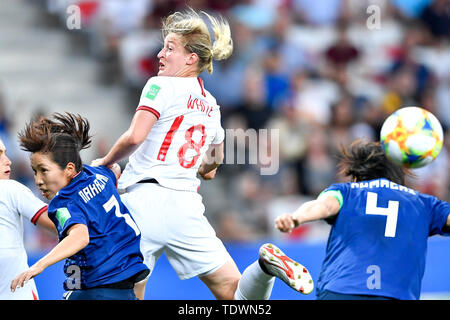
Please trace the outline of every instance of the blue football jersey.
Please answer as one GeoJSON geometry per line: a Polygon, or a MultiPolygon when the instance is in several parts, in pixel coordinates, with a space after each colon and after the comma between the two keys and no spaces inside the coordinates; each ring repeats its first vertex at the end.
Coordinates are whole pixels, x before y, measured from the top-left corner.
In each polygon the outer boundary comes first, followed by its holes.
{"type": "Polygon", "coordinates": [[[428,237],[436,234],[447,235],[442,230],[450,213],[450,204],[435,197],[423,194],[383,178],[361,182],[333,184],[321,193],[335,196],[339,201],[341,207],[339,213],[328,221],[332,226],[326,248],[326,255],[318,281],[317,288],[318,294],[323,290],[346,294],[376,295],[405,300],[410,299],[419,299],[422,279],[424,272],[428,237]]]}
{"type": "Polygon", "coordinates": [[[49,204],[48,213],[49,217],[54,223],[58,231],[60,241],[66,237],[67,230],[74,224],[85,224],[88,228],[90,242],[86,247],[66,260],[64,270],[67,277],[64,286],[65,290],[84,289],[110,284],[125,280],[148,268],[143,263],[143,257],[140,250],[140,232],[129,212],[122,202],[116,189],[116,178],[112,171],[105,167],[93,167],[85,165],[78,175],[72,179],[69,185],[59,191],[49,204]]]}

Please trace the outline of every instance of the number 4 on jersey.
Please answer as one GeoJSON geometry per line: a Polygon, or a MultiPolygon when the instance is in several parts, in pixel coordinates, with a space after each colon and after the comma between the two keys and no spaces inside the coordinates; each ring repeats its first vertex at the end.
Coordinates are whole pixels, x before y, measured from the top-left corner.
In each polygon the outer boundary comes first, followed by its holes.
{"type": "Polygon", "coordinates": [[[388,208],[377,207],[377,203],[378,195],[372,192],[368,192],[367,196],[366,209],[366,214],[377,215],[384,215],[388,218],[386,220],[385,233],[385,237],[395,237],[396,233],[397,221],[399,206],[399,201],[388,201],[388,208]]]}

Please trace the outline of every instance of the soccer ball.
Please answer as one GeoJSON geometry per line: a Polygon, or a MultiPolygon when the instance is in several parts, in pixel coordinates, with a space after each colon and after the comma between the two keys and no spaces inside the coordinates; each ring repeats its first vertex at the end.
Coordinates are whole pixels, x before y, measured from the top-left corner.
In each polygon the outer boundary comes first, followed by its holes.
{"type": "Polygon", "coordinates": [[[420,168],[432,162],[441,151],[443,144],[443,129],[437,118],[433,114],[426,110],[418,107],[405,107],[396,111],[386,119],[381,129],[380,139],[384,151],[388,159],[397,164],[409,168],[420,168]]]}

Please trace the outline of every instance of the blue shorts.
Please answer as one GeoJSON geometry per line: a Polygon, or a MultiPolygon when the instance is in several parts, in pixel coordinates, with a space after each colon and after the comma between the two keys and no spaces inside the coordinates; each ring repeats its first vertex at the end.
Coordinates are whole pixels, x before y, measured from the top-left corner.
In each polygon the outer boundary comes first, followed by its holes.
{"type": "Polygon", "coordinates": [[[392,300],[392,298],[380,296],[372,295],[364,295],[346,294],[338,293],[327,290],[322,290],[318,296],[317,294],[317,300],[392,300]]]}
{"type": "Polygon", "coordinates": [[[63,296],[63,300],[138,300],[136,297],[133,289],[125,289],[103,288],[91,288],[93,289],[77,290],[69,291],[65,292],[63,296]]]}

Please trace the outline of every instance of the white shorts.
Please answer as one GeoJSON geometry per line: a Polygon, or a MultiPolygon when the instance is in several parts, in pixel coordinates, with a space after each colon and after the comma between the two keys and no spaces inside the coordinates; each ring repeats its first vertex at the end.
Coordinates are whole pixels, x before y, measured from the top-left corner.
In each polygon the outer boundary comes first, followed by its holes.
{"type": "Polygon", "coordinates": [[[0,249],[0,300],[38,300],[38,295],[34,280],[30,279],[23,287],[16,289],[14,293],[10,290],[11,281],[21,273],[28,269],[27,258],[25,250],[21,247],[16,249],[0,249]]]}
{"type": "Polygon", "coordinates": [[[195,192],[185,191],[180,191],[163,187],[155,183],[139,183],[127,188],[127,193],[122,194],[121,198],[141,231],[141,251],[144,257],[144,262],[152,272],[157,260],[164,251],[168,260],[178,275],[180,279],[188,279],[193,277],[211,274],[232,259],[229,254],[204,215],[205,210],[201,195],[195,192]]]}

